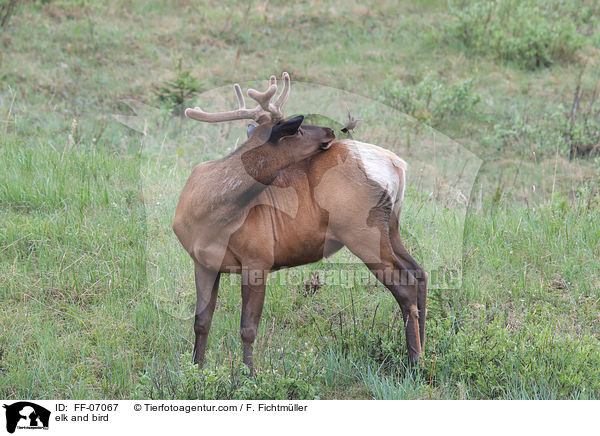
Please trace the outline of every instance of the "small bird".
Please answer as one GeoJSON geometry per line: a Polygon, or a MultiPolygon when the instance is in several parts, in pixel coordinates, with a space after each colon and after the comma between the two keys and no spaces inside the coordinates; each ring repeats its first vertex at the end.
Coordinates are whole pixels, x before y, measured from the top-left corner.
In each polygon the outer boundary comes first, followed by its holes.
{"type": "Polygon", "coordinates": [[[352,130],[357,126],[358,122],[364,120],[363,118],[354,118],[350,112],[348,108],[347,107],[348,115],[348,121],[345,126],[341,129],[342,132],[347,133],[352,130]]]}

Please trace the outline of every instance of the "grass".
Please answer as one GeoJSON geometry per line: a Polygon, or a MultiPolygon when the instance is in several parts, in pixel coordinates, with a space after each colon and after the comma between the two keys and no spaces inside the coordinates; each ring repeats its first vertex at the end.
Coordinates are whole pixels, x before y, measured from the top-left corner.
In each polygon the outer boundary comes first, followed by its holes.
{"type": "MultiPolygon", "coordinates": [[[[167,398],[586,399],[600,398],[600,233],[599,162],[596,156],[569,158],[570,146],[560,133],[569,116],[577,83],[581,83],[581,114],[593,113],[600,39],[587,14],[599,17],[592,7],[582,10],[575,27],[558,21],[574,38],[553,40],[558,45],[577,41],[577,56],[562,56],[561,50],[548,52],[551,60],[530,68],[530,58],[499,55],[505,35],[499,34],[490,47],[465,45],[456,39],[456,25],[478,17],[470,8],[462,15],[444,2],[426,1],[411,5],[382,2],[369,6],[345,2],[297,4],[249,2],[241,8],[232,2],[210,7],[187,3],[62,1],[24,3],[0,31],[0,375],[0,398],[167,398]],[[109,113],[134,114],[121,100],[131,98],[159,107],[154,91],[175,78],[178,70],[190,71],[204,90],[286,70],[297,80],[341,88],[411,113],[417,121],[399,127],[369,122],[356,133],[382,139],[401,137],[409,163],[428,157],[426,122],[451,137],[483,160],[467,206],[442,203],[416,183],[408,189],[401,230],[420,263],[462,267],[462,279],[457,289],[431,289],[429,296],[428,334],[424,369],[409,370],[398,308],[388,291],[375,284],[347,287],[330,282],[306,297],[301,280],[286,285],[283,272],[272,275],[256,347],[258,376],[250,380],[241,362],[239,277],[223,280],[210,337],[206,369],[200,373],[191,365],[193,294],[192,264],[169,229],[177,194],[195,163],[225,155],[224,137],[236,136],[224,127],[200,128],[158,110],[152,119],[161,136],[145,137],[117,123],[109,113]],[[582,79],[581,55],[588,60],[582,79]]],[[[326,262],[299,268],[299,275],[326,268],[326,262]]],[[[522,17],[533,12],[519,2],[522,17]]],[[[233,95],[226,95],[222,105],[233,104],[233,95]]],[[[493,20],[494,33],[504,25],[493,20]]]]}

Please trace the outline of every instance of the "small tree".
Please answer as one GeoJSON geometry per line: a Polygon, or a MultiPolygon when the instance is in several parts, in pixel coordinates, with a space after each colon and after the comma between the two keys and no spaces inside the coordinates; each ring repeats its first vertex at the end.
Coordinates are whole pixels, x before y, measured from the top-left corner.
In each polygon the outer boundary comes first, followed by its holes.
{"type": "Polygon", "coordinates": [[[182,67],[182,57],[179,57],[177,67],[175,79],[171,81],[165,81],[156,87],[154,92],[160,102],[168,107],[174,115],[183,116],[185,108],[186,101],[199,92],[201,88],[200,84],[197,79],[193,77],[189,71],[184,71],[182,67]]]}

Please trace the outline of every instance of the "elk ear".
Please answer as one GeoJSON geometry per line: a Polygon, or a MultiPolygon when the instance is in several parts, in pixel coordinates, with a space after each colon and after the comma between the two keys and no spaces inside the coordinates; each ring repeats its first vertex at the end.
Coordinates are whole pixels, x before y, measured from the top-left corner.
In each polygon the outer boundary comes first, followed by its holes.
{"type": "Polygon", "coordinates": [[[280,139],[286,136],[290,136],[296,134],[303,121],[304,116],[300,115],[289,120],[273,126],[269,140],[269,142],[273,143],[277,143],[280,139]]]}
{"type": "Polygon", "coordinates": [[[248,124],[247,131],[247,137],[249,138],[256,127],[256,126],[252,124],[248,124]]]}

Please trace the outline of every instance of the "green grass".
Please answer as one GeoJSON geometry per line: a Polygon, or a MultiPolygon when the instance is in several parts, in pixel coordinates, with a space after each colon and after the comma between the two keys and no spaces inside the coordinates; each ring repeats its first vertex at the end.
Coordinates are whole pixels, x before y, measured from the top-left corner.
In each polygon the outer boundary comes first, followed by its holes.
{"type": "MultiPolygon", "coordinates": [[[[152,398],[599,399],[600,395],[600,212],[598,157],[568,159],[570,145],[564,133],[582,65],[579,56],[589,59],[580,81],[583,96],[573,129],[583,131],[585,113],[594,114],[598,70],[599,30],[588,24],[599,14],[586,2],[573,26],[548,12],[537,25],[555,24],[573,37],[551,39],[549,60],[531,69],[529,53],[509,58],[502,53],[503,33],[491,41],[475,37],[476,47],[459,43],[454,32],[459,24],[478,17],[474,5],[462,15],[444,2],[431,1],[397,7],[394,1],[369,6],[345,2],[297,4],[251,2],[241,7],[227,1],[218,7],[188,3],[62,1],[27,3],[20,7],[0,35],[0,398],[152,398]],[[206,369],[200,373],[191,364],[194,300],[192,264],[170,230],[177,194],[195,163],[225,155],[219,127],[201,130],[160,110],[154,120],[161,137],[144,137],[116,123],[110,113],[134,114],[120,99],[133,98],[159,107],[154,89],[176,77],[178,58],[205,90],[286,70],[297,80],[341,88],[402,109],[451,137],[483,159],[471,196],[462,235],[462,207],[441,204],[414,185],[408,189],[401,228],[409,248],[423,264],[463,262],[460,288],[430,290],[424,369],[409,370],[399,310],[390,293],[375,283],[348,288],[332,283],[305,297],[302,284],[282,284],[281,273],[272,275],[256,347],[257,379],[249,379],[241,362],[239,277],[223,279],[209,343],[206,369]],[[563,56],[562,48],[574,41],[578,56],[563,56]],[[460,261],[453,256],[459,243],[460,261]]],[[[409,163],[428,150],[414,149],[429,131],[417,122],[385,131],[366,121],[362,134],[372,129],[381,146],[400,130],[402,140],[414,144],[405,157],[409,163]]],[[[502,32],[501,14],[490,21],[493,32],[502,32]]],[[[320,263],[298,269],[304,275],[325,266],[320,263]]],[[[522,17],[535,12],[519,2],[522,17]]],[[[233,105],[233,93],[223,101],[233,105]]]]}

